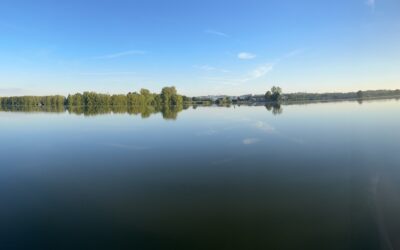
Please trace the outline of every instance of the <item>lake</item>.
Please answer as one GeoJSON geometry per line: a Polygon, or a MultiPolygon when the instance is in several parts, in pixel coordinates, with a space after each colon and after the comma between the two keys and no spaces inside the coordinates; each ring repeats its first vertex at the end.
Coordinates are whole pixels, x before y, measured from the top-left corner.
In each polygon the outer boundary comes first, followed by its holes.
{"type": "Polygon", "coordinates": [[[174,112],[133,112],[107,110],[46,112],[42,111],[12,110],[0,112],[0,249],[264,249],[400,249],[400,102],[395,100],[323,103],[271,106],[192,107],[174,112]]]}

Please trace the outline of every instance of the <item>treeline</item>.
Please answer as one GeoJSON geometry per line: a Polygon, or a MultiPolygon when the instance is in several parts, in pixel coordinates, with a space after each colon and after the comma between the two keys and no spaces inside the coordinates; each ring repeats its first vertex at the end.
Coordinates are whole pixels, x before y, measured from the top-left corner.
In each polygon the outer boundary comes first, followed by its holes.
{"type": "Polygon", "coordinates": [[[368,91],[363,91],[343,93],[300,93],[284,94],[282,97],[283,100],[288,101],[323,101],[338,100],[361,99],[387,98],[400,97],[400,90],[372,90],[368,91]]]}
{"type": "Polygon", "coordinates": [[[60,106],[60,107],[65,105],[66,99],[64,96],[56,95],[54,96],[33,96],[11,97],[0,97],[0,102],[1,106],[55,106],[60,106]]]}
{"type": "Polygon", "coordinates": [[[400,90],[381,90],[363,91],[344,93],[297,93],[283,94],[281,87],[274,87],[263,95],[224,96],[193,97],[191,98],[178,94],[175,87],[164,87],[160,94],[152,93],[146,89],[142,89],[138,92],[131,92],[126,95],[122,94],[113,95],[90,92],[78,93],[65,97],[60,95],[50,96],[32,96],[10,97],[0,97],[0,105],[3,107],[17,106],[46,107],[78,107],[83,106],[87,107],[98,106],[110,106],[114,107],[137,106],[179,106],[184,104],[199,105],[212,105],[214,104],[223,106],[233,104],[257,103],[280,102],[296,102],[319,101],[328,101],[358,99],[357,100],[367,99],[400,98],[400,90]]]}
{"type": "Polygon", "coordinates": [[[166,87],[162,89],[160,94],[151,93],[148,89],[141,89],[139,93],[135,92],[131,93],[131,92],[126,95],[116,95],[100,94],[93,92],[85,92],[82,94],[69,95],[66,99],[66,105],[69,106],[141,106],[145,105],[150,106],[171,105],[171,106],[183,104],[184,97],[178,94],[175,87],[166,87]]]}
{"type": "Polygon", "coordinates": [[[1,106],[67,106],[71,107],[88,106],[160,106],[164,105],[171,106],[181,105],[185,102],[191,100],[191,99],[178,94],[175,87],[164,87],[160,94],[151,93],[148,89],[142,89],[138,92],[129,93],[126,95],[121,94],[115,95],[103,94],[92,92],[77,93],[66,97],[58,95],[56,96],[45,96],[41,97],[35,96],[9,97],[0,97],[0,102],[1,106]]]}

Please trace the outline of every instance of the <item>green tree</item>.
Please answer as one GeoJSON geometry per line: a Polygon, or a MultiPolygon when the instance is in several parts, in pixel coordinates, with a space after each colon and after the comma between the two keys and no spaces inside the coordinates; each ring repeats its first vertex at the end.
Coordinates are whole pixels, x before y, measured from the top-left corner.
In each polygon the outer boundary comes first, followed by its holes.
{"type": "Polygon", "coordinates": [[[126,106],[127,104],[127,96],[125,95],[112,95],[111,98],[111,105],[114,106],[126,106]]]}
{"type": "Polygon", "coordinates": [[[274,86],[271,88],[272,96],[272,100],[275,101],[279,101],[281,99],[282,89],[279,87],[274,86]]]}
{"type": "Polygon", "coordinates": [[[162,104],[167,105],[180,105],[183,103],[183,99],[182,96],[178,95],[175,87],[164,87],[161,92],[161,98],[162,104]]]}

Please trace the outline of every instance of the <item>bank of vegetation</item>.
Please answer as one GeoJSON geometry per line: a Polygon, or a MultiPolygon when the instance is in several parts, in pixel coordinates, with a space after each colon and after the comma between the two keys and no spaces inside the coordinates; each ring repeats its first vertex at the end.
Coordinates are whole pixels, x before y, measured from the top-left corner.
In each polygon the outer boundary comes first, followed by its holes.
{"type": "Polygon", "coordinates": [[[128,93],[127,95],[121,94],[113,95],[96,93],[94,92],[87,92],[70,95],[66,97],[58,95],[52,96],[41,96],[43,97],[33,96],[7,97],[0,97],[0,102],[2,106],[51,106],[55,107],[60,106],[78,107],[83,106],[162,106],[160,105],[169,106],[177,106],[182,105],[187,98],[178,94],[175,87],[166,87],[158,94],[152,93],[146,89],[142,89],[138,92],[128,93]]]}
{"type": "Polygon", "coordinates": [[[148,106],[158,110],[164,107],[169,107],[189,105],[216,105],[225,106],[233,104],[272,103],[303,102],[324,101],[378,99],[391,98],[400,98],[400,90],[383,90],[363,91],[343,93],[283,93],[282,88],[274,86],[263,95],[222,96],[188,97],[178,94],[176,87],[164,87],[160,93],[152,93],[146,89],[142,89],[138,92],[131,92],[127,94],[118,94],[114,95],[91,92],[78,93],[65,97],[60,95],[48,96],[28,96],[6,97],[0,97],[0,107],[55,107],[61,109],[64,107],[91,107],[92,111],[96,107],[104,107],[115,107],[133,107],[148,106]]]}
{"type": "Polygon", "coordinates": [[[342,93],[297,93],[285,94],[282,99],[285,101],[294,102],[320,101],[324,101],[347,100],[362,100],[375,99],[396,98],[400,98],[400,90],[371,90],[367,91],[362,91],[342,93]]]}

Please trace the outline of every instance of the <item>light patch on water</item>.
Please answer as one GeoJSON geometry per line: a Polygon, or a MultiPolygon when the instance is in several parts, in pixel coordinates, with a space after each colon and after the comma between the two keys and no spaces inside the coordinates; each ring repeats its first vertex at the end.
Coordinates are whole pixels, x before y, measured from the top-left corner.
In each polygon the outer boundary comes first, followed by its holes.
{"type": "Polygon", "coordinates": [[[199,136],[210,136],[214,135],[218,133],[219,132],[213,129],[209,129],[209,130],[202,131],[197,133],[196,135],[199,136]]]}
{"type": "Polygon", "coordinates": [[[261,141],[259,140],[261,139],[255,138],[247,138],[243,139],[242,143],[245,145],[250,145],[255,144],[261,141]]]}
{"type": "Polygon", "coordinates": [[[276,131],[276,129],[274,127],[267,123],[261,121],[257,121],[254,125],[254,127],[256,127],[258,129],[268,133],[272,133],[276,131]]]}

